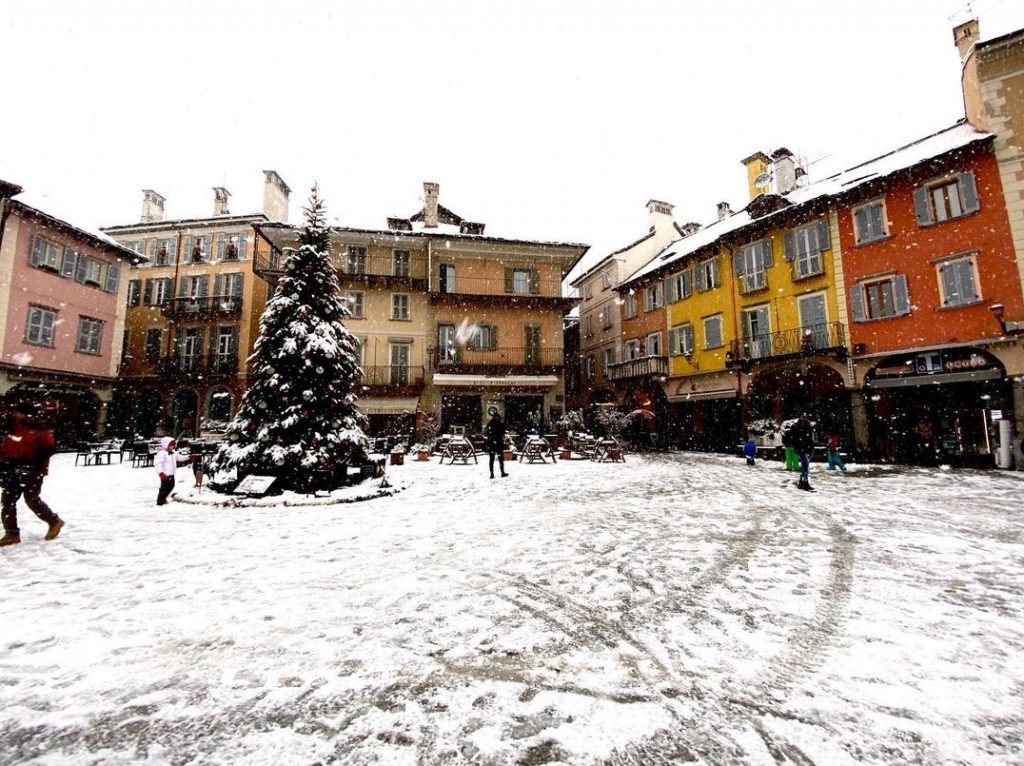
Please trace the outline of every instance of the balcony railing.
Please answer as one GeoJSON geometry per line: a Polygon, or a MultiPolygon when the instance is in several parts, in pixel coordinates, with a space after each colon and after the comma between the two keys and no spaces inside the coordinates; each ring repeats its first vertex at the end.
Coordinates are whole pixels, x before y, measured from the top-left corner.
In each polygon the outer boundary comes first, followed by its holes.
{"type": "Polygon", "coordinates": [[[164,316],[173,317],[211,317],[236,316],[240,314],[242,309],[242,300],[241,296],[228,295],[226,296],[180,297],[169,299],[162,304],[162,312],[164,316]]]}
{"type": "Polygon", "coordinates": [[[457,347],[453,349],[428,349],[436,372],[455,372],[461,369],[499,368],[504,369],[559,368],[564,366],[564,350],[559,348],[531,347],[498,347],[491,349],[476,349],[464,347],[457,347]]]}
{"type": "Polygon", "coordinates": [[[430,277],[430,291],[437,295],[482,296],[497,296],[510,298],[533,299],[537,298],[578,300],[579,295],[577,289],[563,295],[562,282],[553,278],[540,278],[532,281],[526,279],[509,281],[502,277],[469,277],[461,275],[442,279],[436,273],[430,277]]]}
{"type": "Polygon", "coordinates": [[[646,377],[668,375],[668,358],[664,356],[647,356],[608,365],[606,377],[611,381],[615,381],[646,377]]]}
{"type": "Polygon", "coordinates": [[[373,256],[369,255],[363,258],[352,258],[346,253],[332,254],[331,261],[340,278],[367,276],[374,277],[389,277],[395,279],[402,279],[425,280],[427,275],[427,266],[425,257],[411,254],[406,261],[396,260],[391,256],[373,256]]]}
{"type": "Polygon", "coordinates": [[[383,366],[363,366],[361,384],[365,386],[377,387],[404,388],[408,387],[422,389],[424,383],[425,371],[423,366],[393,365],[383,366]]]}
{"type": "Polygon", "coordinates": [[[746,294],[767,289],[768,285],[767,273],[764,270],[741,274],[739,280],[739,293],[746,294]]]}
{"type": "Polygon", "coordinates": [[[828,355],[845,356],[846,350],[845,329],[839,321],[787,330],[753,337],[733,342],[727,363],[733,365],[758,360],[799,355],[828,355]]]}
{"type": "Polygon", "coordinates": [[[159,359],[156,366],[158,374],[175,375],[236,375],[240,367],[236,356],[175,355],[173,356],[165,356],[159,359]]]}

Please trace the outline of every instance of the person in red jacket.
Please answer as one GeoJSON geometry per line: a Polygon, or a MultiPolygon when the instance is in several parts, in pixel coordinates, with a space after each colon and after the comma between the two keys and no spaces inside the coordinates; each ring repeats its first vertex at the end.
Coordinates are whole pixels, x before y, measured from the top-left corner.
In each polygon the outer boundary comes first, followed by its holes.
{"type": "Polygon", "coordinates": [[[39,496],[44,478],[48,472],[49,459],[56,451],[54,432],[44,419],[41,406],[31,402],[19,402],[14,405],[10,429],[0,442],[0,484],[2,491],[0,498],[0,515],[5,533],[0,540],[0,547],[20,543],[20,533],[17,522],[16,507],[18,499],[23,495],[27,505],[48,527],[44,539],[51,540],[57,537],[64,523],[39,496]]]}

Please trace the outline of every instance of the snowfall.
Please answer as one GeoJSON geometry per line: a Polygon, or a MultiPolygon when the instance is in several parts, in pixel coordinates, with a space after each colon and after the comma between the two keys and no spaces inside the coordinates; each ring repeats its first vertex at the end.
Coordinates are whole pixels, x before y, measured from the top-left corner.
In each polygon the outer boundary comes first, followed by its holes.
{"type": "Polygon", "coordinates": [[[298,496],[227,507],[180,469],[177,501],[157,508],[155,471],[124,464],[75,466],[73,454],[55,456],[42,495],[67,522],[59,538],[44,543],[45,525],[20,504],[22,544],[0,549],[0,764],[725,764],[747,766],[877,764],[1024,764],[1024,516],[1020,503],[1024,474],[859,465],[840,475],[812,465],[813,494],[799,491],[781,464],[694,453],[627,455],[627,463],[509,463],[509,478],[489,479],[487,466],[414,461],[386,469],[395,494],[347,504],[298,496]]]}

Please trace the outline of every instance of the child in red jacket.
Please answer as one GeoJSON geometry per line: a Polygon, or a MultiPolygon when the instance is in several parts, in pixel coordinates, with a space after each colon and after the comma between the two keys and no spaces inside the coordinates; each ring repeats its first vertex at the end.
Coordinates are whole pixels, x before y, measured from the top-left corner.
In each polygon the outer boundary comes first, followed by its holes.
{"type": "Polygon", "coordinates": [[[0,547],[20,543],[20,532],[17,521],[16,506],[18,499],[23,495],[29,508],[49,526],[44,539],[52,540],[59,534],[64,523],[39,496],[44,478],[47,474],[49,459],[56,451],[54,432],[44,421],[40,406],[30,402],[20,402],[15,405],[11,420],[11,427],[0,443],[0,484],[2,491],[0,498],[0,515],[5,533],[0,540],[0,547]]]}

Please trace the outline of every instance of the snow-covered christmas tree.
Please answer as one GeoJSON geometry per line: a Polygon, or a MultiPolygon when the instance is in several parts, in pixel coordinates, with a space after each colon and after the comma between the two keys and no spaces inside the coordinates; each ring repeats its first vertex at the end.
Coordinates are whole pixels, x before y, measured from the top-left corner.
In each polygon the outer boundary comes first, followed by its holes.
{"type": "Polygon", "coordinates": [[[238,411],[227,428],[224,443],[211,462],[212,475],[234,469],[239,479],[252,475],[276,476],[275,489],[308,492],[338,488],[347,481],[347,467],[365,461],[368,445],[363,428],[366,418],[356,410],[354,388],[360,374],[356,337],[341,323],[350,313],[338,294],[337,278],[329,257],[329,231],[326,225],[324,207],[314,186],[305,212],[306,220],[299,238],[300,248],[289,253],[284,265],[284,273],[260,320],[260,334],[251,357],[248,387],[238,411]]]}

